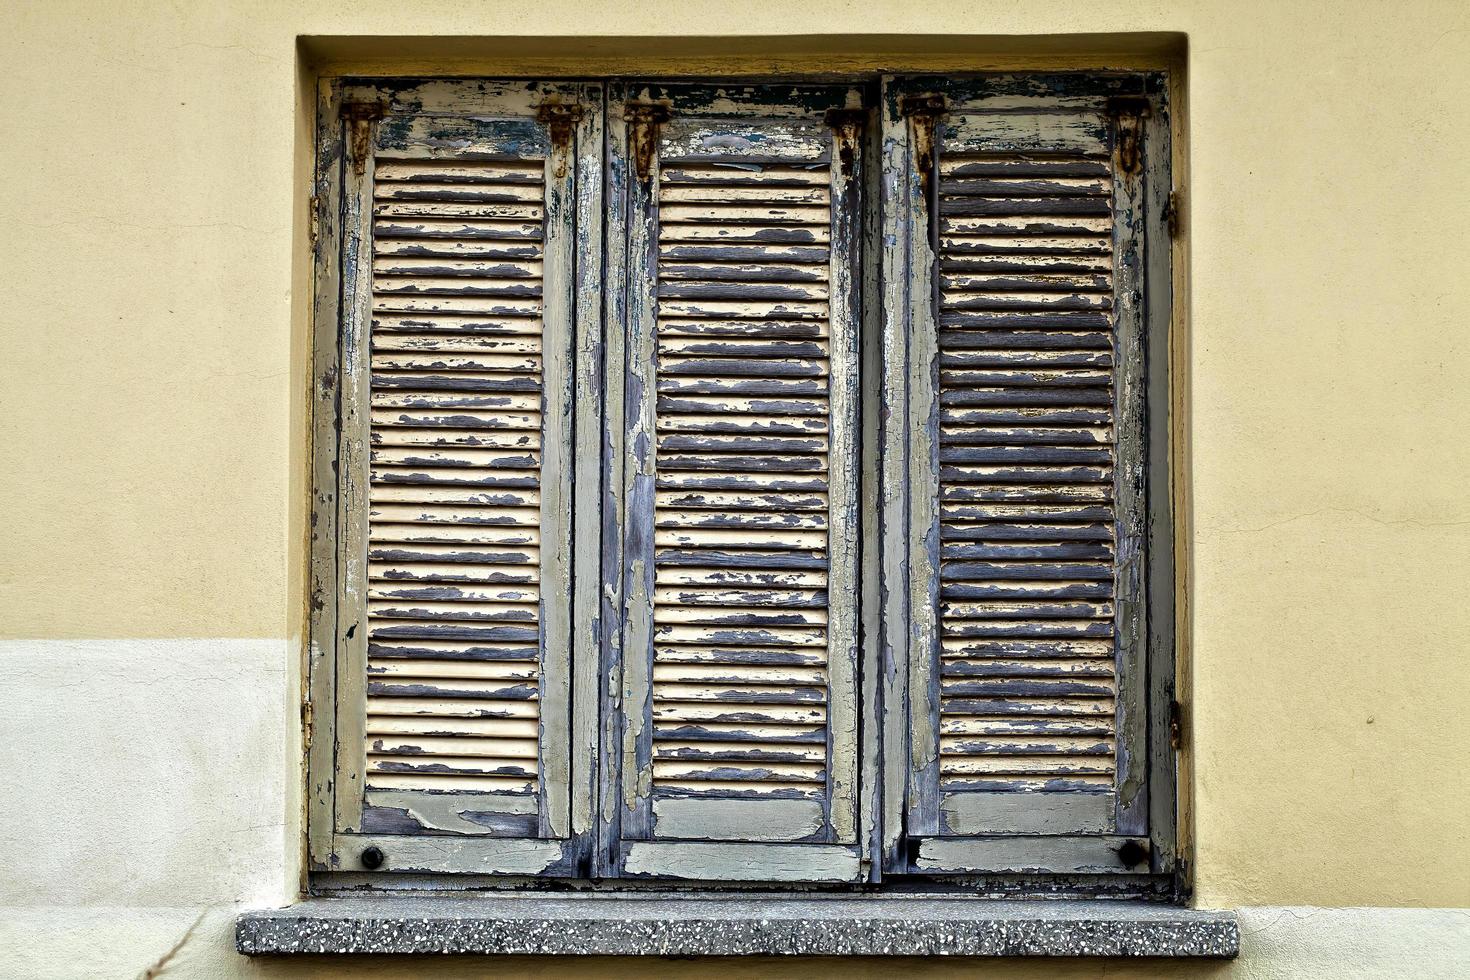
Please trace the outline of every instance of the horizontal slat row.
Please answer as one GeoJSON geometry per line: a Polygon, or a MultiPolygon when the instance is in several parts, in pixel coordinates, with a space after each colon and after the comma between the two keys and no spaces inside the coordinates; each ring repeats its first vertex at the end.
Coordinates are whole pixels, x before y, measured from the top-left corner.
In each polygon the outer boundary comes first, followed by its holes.
{"type": "Polygon", "coordinates": [[[367,788],[533,794],[538,781],[540,596],[541,322],[544,168],[540,162],[380,161],[376,163],[373,216],[367,709],[367,788]]]}
{"type": "Polygon", "coordinates": [[[1114,616],[1115,515],[1113,506],[1114,418],[1112,185],[1109,160],[1099,156],[951,154],[941,159],[938,203],[941,712],[940,785],[943,791],[1110,791],[1116,771],[1114,616]]]}
{"type": "Polygon", "coordinates": [[[664,162],[659,185],[653,721],[654,796],[824,797],[827,777],[827,579],[830,188],[826,162],[754,163],[739,158],[729,163],[664,162]]]}

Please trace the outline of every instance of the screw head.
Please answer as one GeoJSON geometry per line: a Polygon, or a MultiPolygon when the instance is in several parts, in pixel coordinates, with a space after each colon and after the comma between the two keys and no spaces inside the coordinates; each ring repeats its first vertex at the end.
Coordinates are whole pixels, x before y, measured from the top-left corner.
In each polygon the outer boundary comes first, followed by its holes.
{"type": "Polygon", "coordinates": [[[360,855],[361,864],[366,868],[370,870],[374,870],[382,866],[385,860],[385,854],[378,846],[369,846],[362,851],[360,855]]]}

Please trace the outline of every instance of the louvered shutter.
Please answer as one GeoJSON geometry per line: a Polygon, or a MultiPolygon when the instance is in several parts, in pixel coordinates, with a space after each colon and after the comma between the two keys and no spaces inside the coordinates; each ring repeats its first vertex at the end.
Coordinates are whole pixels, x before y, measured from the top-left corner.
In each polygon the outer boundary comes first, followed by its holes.
{"type": "Polygon", "coordinates": [[[1105,871],[1146,870],[1150,831],[1147,741],[1146,352],[1146,154],[1167,156],[1154,100],[1144,95],[1000,79],[970,82],[899,82],[886,95],[885,215],[889,222],[887,321],[890,378],[903,374],[907,405],[890,409],[886,452],[903,461],[908,513],[888,525],[906,529],[887,546],[908,549],[907,584],[902,590],[908,717],[904,825],[909,843],[897,866],[913,872],[1105,871]]]}
{"type": "Polygon", "coordinates": [[[623,874],[699,878],[850,880],[859,875],[856,823],[856,319],[855,267],[860,180],[857,140],[863,124],[857,91],[848,89],[627,87],[623,117],[610,123],[613,169],[619,192],[611,233],[624,288],[611,306],[610,323],[626,330],[626,355],[609,387],[622,392],[623,425],[611,424],[618,463],[612,532],[622,534],[620,662],[612,675],[622,710],[615,854],[623,874]]]}
{"type": "Polygon", "coordinates": [[[358,857],[370,845],[383,854],[382,869],[571,874],[591,822],[592,704],[573,715],[573,672],[595,672],[591,643],[572,635],[572,551],[577,263],[596,265],[600,167],[600,88],[572,85],[433,83],[402,91],[362,87],[346,93],[342,281],[340,575],[335,866],[353,871],[378,863],[358,857]]]}

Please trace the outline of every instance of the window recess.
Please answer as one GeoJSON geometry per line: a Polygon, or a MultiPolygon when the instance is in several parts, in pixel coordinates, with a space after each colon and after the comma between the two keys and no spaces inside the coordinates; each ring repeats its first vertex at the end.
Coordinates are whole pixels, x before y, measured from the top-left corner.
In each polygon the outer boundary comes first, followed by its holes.
{"type": "Polygon", "coordinates": [[[1175,874],[1172,558],[1167,411],[1170,292],[1168,108],[1160,74],[1067,73],[881,78],[846,84],[646,81],[328,80],[322,90],[317,181],[309,852],[319,883],[532,882],[538,879],[739,885],[1057,887],[1072,893],[1167,887],[1175,874]]]}

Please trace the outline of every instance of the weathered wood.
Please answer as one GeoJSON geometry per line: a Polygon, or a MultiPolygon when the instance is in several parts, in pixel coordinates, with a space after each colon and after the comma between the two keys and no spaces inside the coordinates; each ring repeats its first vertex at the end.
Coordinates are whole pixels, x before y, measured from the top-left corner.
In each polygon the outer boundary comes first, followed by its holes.
{"type": "Polygon", "coordinates": [[[1148,831],[1148,797],[1146,737],[1147,713],[1148,560],[1146,535],[1148,470],[1146,398],[1147,392],[1147,323],[1143,292],[1148,244],[1145,240],[1144,186],[1139,174],[1131,173],[1123,137],[1143,124],[1133,109],[1111,120],[1113,182],[1116,382],[1114,388],[1118,464],[1114,471],[1114,496],[1117,513],[1115,567],[1117,667],[1118,674],[1117,809],[1115,828],[1121,834],[1146,835],[1148,831]]]}
{"type": "Polygon", "coordinates": [[[573,604],[571,611],[572,720],[568,751],[571,770],[571,829],[579,875],[592,868],[600,751],[600,614],[602,573],[600,546],[601,523],[601,462],[605,424],[602,413],[604,343],[602,331],[604,170],[603,165],[604,88],[590,83],[578,95],[584,111],[574,133],[573,178],[575,182],[576,254],[573,402],[575,463],[572,535],[573,604]]]}
{"type": "Polygon", "coordinates": [[[696,839],[713,841],[772,842],[819,840],[825,831],[825,809],[820,801],[808,799],[774,800],[724,799],[715,809],[698,800],[673,798],[660,798],[653,801],[654,836],[661,840],[696,839]]]}
{"type": "Polygon", "coordinates": [[[1176,573],[1174,540],[1181,531],[1175,520],[1175,499],[1183,494],[1183,460],[1174,449],[1176,428],[1182,430],[1184,412],[1173,380],[1178,349],[1171,339],[1175,331],[1173,240],[1175,231],[1169,216],[1173,189],[1169,100],[1160,94],[1151,100],[1151,111],[1144,128],[1143,193],[1145,257],[1143,282],[1147,360],[1145,407],[1147,419],[1148,690],[1147,750],[1149,778],[1149,832],[1152,840],[1151,867],[1154,872],[1174,873],[1183,865],[1179,850],[1179,763],[1183,731],[1178,730],[1176,666],[1184,652],[1176,643],[1176,592],[1182,588],[1183,562],[1176,573]]]}
{"type": "Polygon", "coordinates": [[[303,712],[303,739],[307,753],[307,865],[315,872],[333,867],[335,819],[336,678],[338,582],[338,403],[340,384],[339,317],[342,225],[336,218],[341,201],[344,145],[339,114],[340,84],[322,80],[316,105],[316,153],[312,187],[313,271],[311,414],[311,454],[312,458],[309,629],[303,712]]]}
{"type": "MultiPolygon", "coordinates": [[[[618,208],[627,217],[624,309],[609,321],[626,325],[623,413],[612,452],[623,459],[621,701],[624,724],[618,837],[626,842],[677,835],[763,843],[857,838],[857,591],[855,539],[829,540],[829,526],[856,527],[859,453],[856,430],[858,177],[834,163],[833,133],[820,119],[762,115],[733,97],[717,115],[687,116],[681,87],[655,87],[639,92],[640,105],[668,105],[670,114],[647,161],[635,159],[639,141],[613,142],[613,172],[623,176],[618,208]],[[728,821],[728,805],[748,815],[746,838],[728,821]],[[815,831],[808,816],[812,802],[822,808],[815,831]]],[[[734,863],[718,876],[744,874],[734,863]]]]}
{"type": "MultiPolygon", "coordinates": [[[[1074,94],[1056,99],[1011,80],[974,80],[906,80],[891,84],[885,98],[892,159],[923,143],[938,180],[927,188],[921,162],[909,156],[906,197],[909,236],[900,268],[907,277],[907,310],[908,486],[909,605],[899,610],[907,631],[910,720],[906,830],[917,847],[914,870],[999,873],[1006,868],[965,853],[994,847],[985,834],[1054,833],[1057,861],[1036,860],[1051,872],[1079,871],[1087,834],[1150,834],[1143,725],[1148,713],[1146,509],[1151,466],[1144,385],[1148,376],[1144,180],[1132,160],[1134,137],[1114,156],[1112,81],[1094,98],[1066,79],[1044,84],[1074,94]],[[901,114],[929,84],[948,107],[933,148],[901,114]],[[936,227],[937,272],[930,264],[921,230],[936,227]],[[926,218],[924,191],[936,193],[937,218],[926,218]],[[925,339],[938,344],[938,365],[931,366],[925,339]]],[[[1105,861],[1088,870],[1127,870],[1105,861]]]]}
{"type": "MultiPolygon", "coordinates": [[[[356,204],[376,243],[327,298],[339,243],[319,274],[318,327],[337,294],[373,306],[371,352],[358,342],[359,382],[343,377],[343,436],[371,434],[340,453],[344,474],[359,473],[354,505],[338,498],[315,545],[312,697],[350,672],[316,668],[338,607],[318,601],[361,504],[357,590],[333,646],[361,662],[358,700],[372,711],[355,742],[334,717],[311,723],[313,774],[335,746],[366,746],[356,772],[312,783],[312,802],[362,833],[311,832],[313,867],[350,869],[368,839],[390,851],[387,869],[793,880],[824,839],[858,846],[812,880],[878,878],[881,868],[942,874],[1129,872],[1096,848],[1151,835],[1153,870],[1173,868],[1173,757],[1158,699],[1172,692],[1172,580],[1167,387],[1169,252],[1161,248],[1168,131],[1160,97],[1136,132],[1141,164],[1110,162],[1112,98],[1152,93],[1157,82],[1126,74],[898,80],[884,97],[883,206],[869,205],[885,252],[915,274],[869,306],[875,335],[860,345],[859,231],[866,153],[836,152],[823,112],[861,104],[856,88],[620,85],[614,98],[671,107],[642,183],[629,168],[627,123],[613,114],[606,235],[599,234],[601,112],[554,132],[532,118],[549,99],[601,100],[600,87],[470,81],[354,84],[348,97],[385,108],[356,204]],[[901,98],[935,94],[948,109],[917,175],[901,98]],[[553,856],[492,842],[529,833],[566,837],[553,856]],[[994,834],[1027,835],[1054,860],[999,845],[994,834]],[[377,780],[361,812],[342,819],[343,797],[377,780]],[[862,391],[866,430],[857,429],[859,367],[884,381],[862,391]],[[444,838],[422,853],[402,850],[415,833],[444,838]],[[600,794],[597,847],[586,862],[592,807],[600,794]],[[430,798],[415,790],[427,778],[450,793],[430,798]],[[572,598],[547,612],[549,591],[572,598]],[[903,788],[914,761],[927,774],[903,788]],[[580,215],[570,239],[554,232],[580,215]]],[[[336,379],[320,371],[315,442],[335,441],[336,379]]],[[[342,175],[343,134],[334,116],[323,132],[320,174],[342,175]]],[[[335,228],[339,202],[326,195],[317,220],[335,228]]],[[[318,452],[316,483],[337,489],[334,472],[318,452]]],[[[338,366],[335,310],[323,363],[338,366]]]]}
{"type": "Polygon", "coordinates": [[[1125,864],[1118,854],[1129,841],[1145,846],[1148,838],[1112,836],[1026,836],[975,838],[926,838],[919,842],[913,868],[920,873],[945,874],[1115,874],[1139,870],[1139,866],[1125,864]]]}
{"type": "MultiPolygon", "coordinates": [[[[369,627],[366,592],[372,572],[369,564],[370,412],[370,373],[372,298],[372,196],[374,156],[371,141],[353,142],[348,154],[357,154],[343,172],[340,336],[339,343],[338,511],[336,520],[338,557],[338,606],[335,667],[336,685],[335,829],[339,833],[353,833],[360,828],[363,796],[367,783],[366,728],[369,627]]],[[[350,126],[367,126],[366,121],[355,121],[350,126]]]]}
{"type": "Polygon", "coordinates": [[[882,870],[905,871],[906,859],[902,850],[909,773],[911,732],[908,723],[909,671],[908,499],[910,491],[907,464],[909,430],[908,347],[910,334],[909,275],[910,236],[918,232],[911,220],[914,163],[904,115],[890,79],[885,79],[881,108],[882,165],[881,169],[882,319],[876,360],[881,370],[881,399],[879,405],[879,590],[882,606],[879,657],[882,673],[882,786],[880,865],[882,870]]]}
{"type": "Polygon", "coordinates": [[[856,848],[818,844],[777,845],[761,843],[711,842],[639,842],[628,843],[624,859],[624,873],[631,877],[673,878],[698,881],[789,882],[847,882],[855,880],[861,871],[856,848]]]}
{"type": "Polygon", "coordinates": [[[573,794],[571,684],[596,669],[590,624],[574,632],[572,532],[576,407],[585,379],[574,370],[579,320],[597,320],[597,220],[601,172],[597,120],[561,132],[557,160],[528,91],[566,105],[582,97],[585,86],[441,85],[433,90],[463,110],[426,118],[417,102],[395,103],[401,88],[352,86],[349,97],[389,108],[361,145],[361,165],[350,168],[344,213],[340,549],[350,622],[339,624],[337,767],[335,867],[368,840],[382,840],[389,869],[568,874],[580,869],[581,835],[590,831],[593,707],[580,714],[582,787],[573,794]],[[453,836],[423,852],[432,862],[406,858],[412,834],[453,836]]]}
{"type": "Polygon", "coordinates": [[[621,846],[624,788],[622,765],[627,754],[623,696],[624,577],[623,566],[626,489],[627,335],[628,295],[631,283],[628,248],[629,202],[631,179],[628,154],[616,150],[628,146],[632,136],[625,114],[615,109],[635,98],[626,85],[614,82],[607,91],[604,277],[602,336],[603,429],[600,435],[601,513],[600,592],[599,615],[601,666],[600,670],[598,792],[595,847],[591,867],[594,877],[615,878],[621,875],[621,846]]]}

